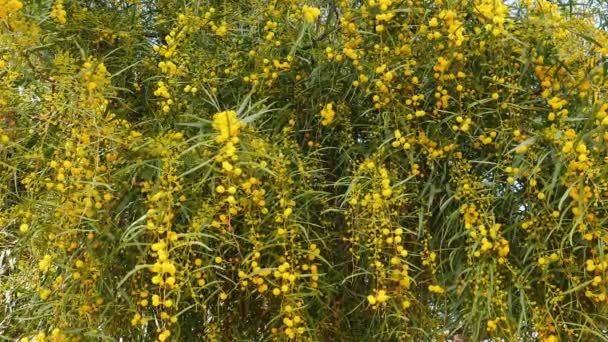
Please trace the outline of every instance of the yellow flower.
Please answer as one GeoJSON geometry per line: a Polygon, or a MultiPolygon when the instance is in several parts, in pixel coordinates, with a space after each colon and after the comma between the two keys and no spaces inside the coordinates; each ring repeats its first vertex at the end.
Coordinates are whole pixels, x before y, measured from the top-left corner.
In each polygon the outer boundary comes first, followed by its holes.
{"type": "Polygon", "coordinates": [[[309,6],[305,5],[302,10],[303,16],[306,22],[310,24],[311,24],[319,17],[321,13],[319,9],[319,8],[309,6]]]}
{"type": "Polygon", "coordinates": [[[541,267],[547,264],[547,262],[545,258],[544,257],[540,257],[538,260],[539,267],[540,265],[541,267]]]}
{"type": "Polygon", "coordinates": [[[50,17],[56,22],[61,25],[63,25],[67,23],[66,14],[67,14],[64,8],[63,4],[63,0],[57,0],[52,7],[50,14],[50,17]]]}
{"type": "Polygon", "coordinates": [[[0,19],[2,19],[13,13],[14,13],[20,10],[23,6],[23,5],[20,1],[16,0],[10,0],[6,2],[0,0],[0,19]]]}
{"type": "Polygon", "coordinates": [[[227,29],[226,23],[222,23],[215,31],[215,33],[219,36],[224,36],[226,35],[228,30],[227,29]]]}
{"type": "Polygon", "coordinates": [[[227,171],[230,172],[233,170],[233,165],[226,161],[223,161],[222,164],[222,168],[227,171]]]}
{"type": "Polygon", "coordinates": [[[29,225],[25,223],[23,223],[22,225],[21,223],[19,230],[23,233],[27,233],[29,229],[29,225]]]}
{"type": "Polygon", "coordinates": [[[158,295],[153,295],[152,298],[152,304],[153,306],[157,306],[160,305],[160,296],[158,295]]]}
{"type": "Polygon", "coordinates": [[[47,254],[47,255],[44,256],[43,261],[42,259],[39,263],[39,269],[43,272],[49,271],[48,270],[51,264],[52,258],[51,256],[47,254]]]}
{"type": "Polygon", "coordinates": [[[387,295],[385,290],[379,290],[377,296],[377,301],[380,303],[386,302],[389,298],[389,296],[387,295]]]}
{"type": "Polygon", "coordinates": [[[429,285],[428,288],[429,292],[438,294],[442,294],[446,292],[445,291],[441,286],[437,285],[429,285]]]}
{"type": "Polygon", "coordinates": [[[213,122],[212,127],[216,130],[217,134],[216,141],[220,143],[224,142],[238,135],[242,124],[238,119],[235,111],[226,111],[215,114],[213,118],[213,122]]]}
{"type": "Polygon", "coordinates": [[[485,329],[489,332],[492,332],[496,331],[497,327],[497,325],[495,321],[491,320],[487,322],[487,329],[485,329]]]}
{"type": "Polygon", "coordinates": [[[44,288],[39,290],[39,294],[41,299],[44,300],[48,299],[51,293],[51,290],[49,289],[44,289],[44,288]]]}
{"type": "Polygon", "coordinates": [[[292,320],[287,317],[286,317],[283,319],[283,323],[288,327],[292,327],[294,323],[293,322],[292,320]]]}
{"type": "Polygon", "coordinates": [[[292,208],[288,207],[287,210],[286,208],[283,214],[284,217],[287,218],[291,215],[293,211],[292,208]]]}
{"type": "Polygon", "coordinates": [[[333,120],[335,116],[335,113],[333,109],[333,104],[329,102],[321,111],[321,115],[323,119],[321,123],[324,127],[330,124],[333,120]]]}
{"type": "Polygon", "coordinates": [[[546,337],[541,341],[546,342],[557,342],[560,340],[555,336],[557,335],[550,335],[546,337]]]}

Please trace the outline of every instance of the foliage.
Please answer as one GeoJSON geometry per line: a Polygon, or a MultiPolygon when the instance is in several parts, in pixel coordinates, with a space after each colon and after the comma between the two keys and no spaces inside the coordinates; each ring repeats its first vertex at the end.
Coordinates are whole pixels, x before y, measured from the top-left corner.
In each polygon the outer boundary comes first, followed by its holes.
{"type": "Polygon", "coordinates": [[[454,0],[230,1],[96,0],[0,0],[0,291],[0,336],[23,341],[112,340],[399,340],[445,340],[459,336],[473,340],[606,340],[608,323],[608,37],[601,5],[576,7],[546,1],[454,0]]]}

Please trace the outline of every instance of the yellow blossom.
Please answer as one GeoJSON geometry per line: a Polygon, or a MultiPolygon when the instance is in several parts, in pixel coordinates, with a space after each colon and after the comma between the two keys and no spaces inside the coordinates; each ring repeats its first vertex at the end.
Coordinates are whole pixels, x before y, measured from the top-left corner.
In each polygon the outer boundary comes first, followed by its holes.
{"type": "Polygon", "coordinates": [[[227,141],[231,138],[236,137],[239,133],[240,129],[242,125],[241,121],[238,119],[235,111],[227,111],[218,113],[213,116],[213,127],[216,131],[217,135],[216,140],[219,144],[227,141]]]}
{"type": "Polygon", "coordinates": [[[324,108],[322,109],[320,114],[321,114],[322,119],[323,119],[321,123],[324,127],[328,125],[333,121],[335,114],[332,103],[328,103],[330,104],[326,104],[324,108]]]}
{"type": "Polygon", "coordinates": [[[307,23],[311,24],[320,16],[321,12],[319,8],[313,7],[306,5],[304,5],[302,9],[302,13],[304,18],[307,23]]]}

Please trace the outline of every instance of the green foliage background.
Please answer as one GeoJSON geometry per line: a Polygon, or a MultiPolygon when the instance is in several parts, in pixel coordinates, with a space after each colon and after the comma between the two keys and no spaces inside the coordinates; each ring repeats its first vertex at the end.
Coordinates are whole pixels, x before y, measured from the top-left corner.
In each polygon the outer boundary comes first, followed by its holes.
{"type": "Polygon", "coordinates": [[[499,340],[586,341],[607,339],[608,329],[608,93],[608,34],[603,3],[480,0],[256,1],[152,1],[0,0],[0,337],[7,340],[38,341],[101,340],[332,340],[499,340]]]}

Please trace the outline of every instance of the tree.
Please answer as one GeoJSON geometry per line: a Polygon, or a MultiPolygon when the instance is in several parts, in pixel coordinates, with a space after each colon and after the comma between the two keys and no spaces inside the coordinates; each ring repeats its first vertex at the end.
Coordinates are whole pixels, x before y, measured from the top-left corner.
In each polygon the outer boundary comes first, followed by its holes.
{"type": "Polygon", "coordinates": [[[434,340],[606,340],[608,328],[608,180],[608,37],[601,5],[539,1],[459,0],[277,1],[152,1],[0,0],[0,290],[0,335],[24,341],[107,340],[434,340]]]}

